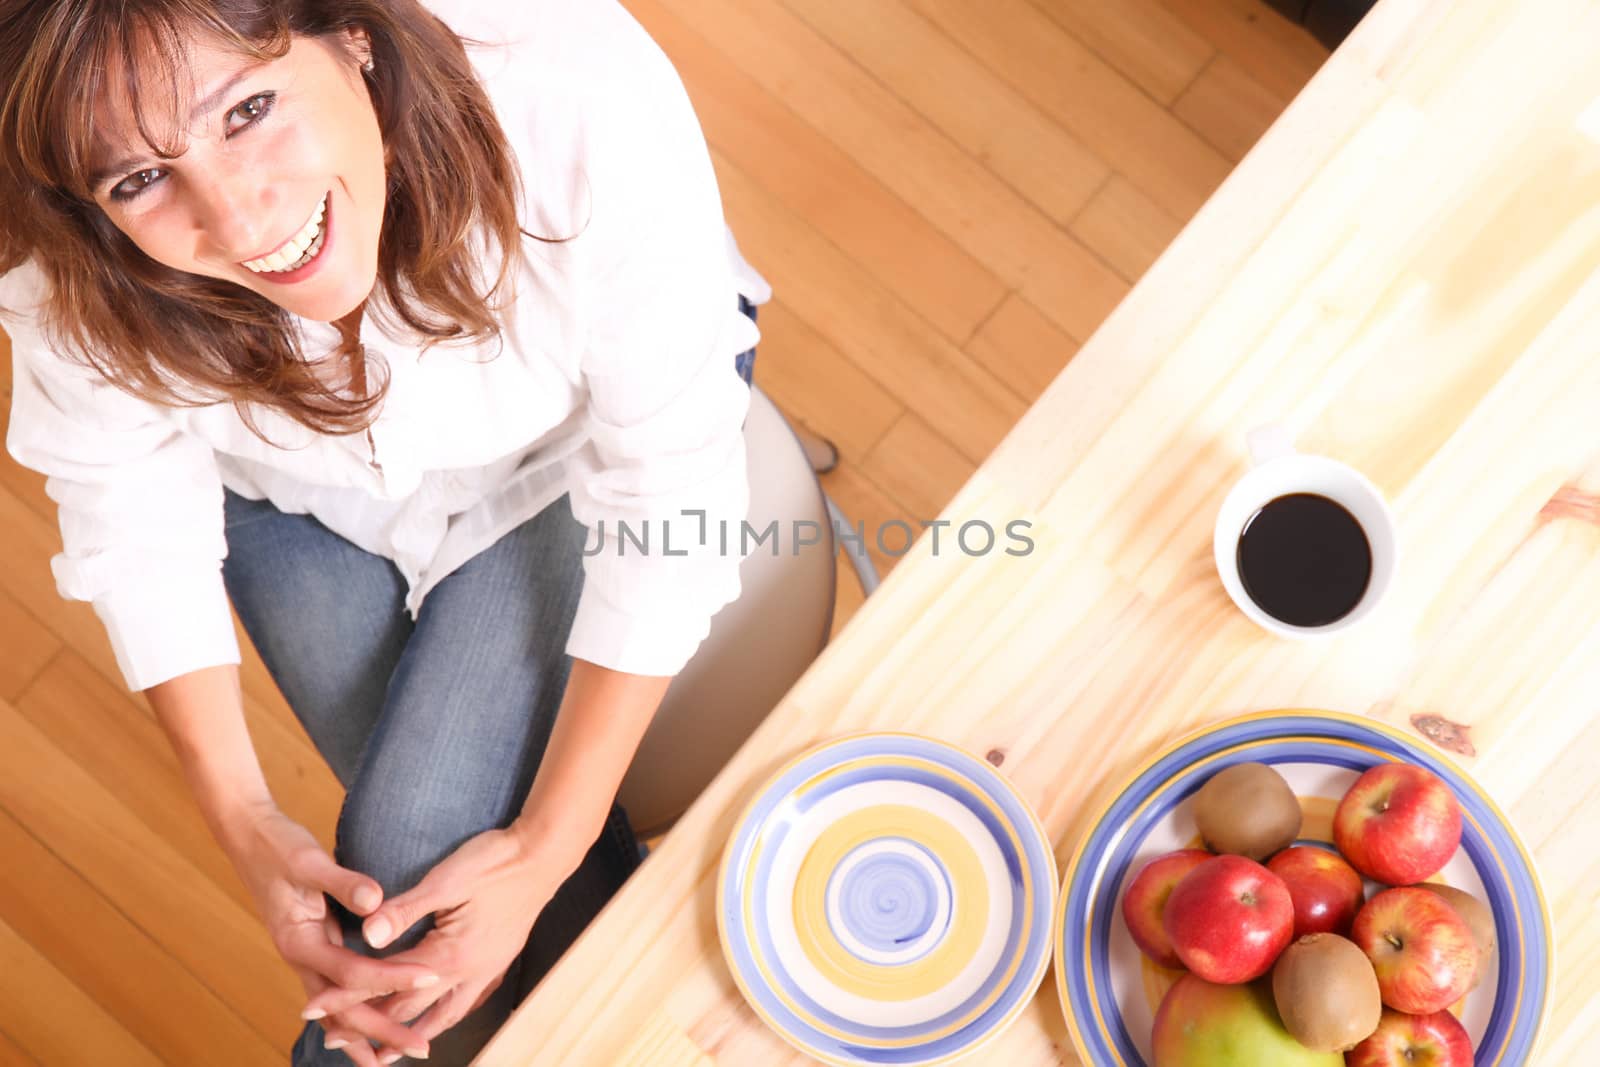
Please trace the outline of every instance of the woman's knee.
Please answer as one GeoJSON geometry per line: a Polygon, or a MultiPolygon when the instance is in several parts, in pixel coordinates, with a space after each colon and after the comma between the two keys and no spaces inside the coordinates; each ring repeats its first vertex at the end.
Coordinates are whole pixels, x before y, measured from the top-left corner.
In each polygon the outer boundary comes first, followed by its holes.
{"type": "MultiPolygon", "coordinates": [[[[531,781],[532,769],[521,766],[513,752],[505,762],[495,762],[471,748],[441,744],[422,751],[397,753],[396,748],[415,749],[423,739],[413,736],[384,738],[386,722],[375,733],[366,760],[342,806],[336,830],[335,859],[343,866],[376,879],[387,898],[414,888],[432,869],[475,836],[490,830],[507,828],[515,820],[531,781]]],[[[420,930],[410,938],[396,938],[396,944],[408,945],[420,937],[420,930]]]]}
{"type": "Polygon", "coordinates": [[[336,834],[335,858],[341,865],[375,878],[387,898],[414,888],[430,870],[479,833],[508,827],[515,816],[515,806],[499,790],[493,795],[476,793],[470,788],[448,787],[430,790],[421,782],[406,790],[362,790],[360,781],[348,795],[340,814],[336,834]]]}

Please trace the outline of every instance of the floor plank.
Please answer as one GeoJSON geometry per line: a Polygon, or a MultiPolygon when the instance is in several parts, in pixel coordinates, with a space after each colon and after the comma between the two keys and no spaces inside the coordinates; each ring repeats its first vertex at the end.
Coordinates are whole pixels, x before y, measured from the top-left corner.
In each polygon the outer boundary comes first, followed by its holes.
{"type": "Polygon", "coordinates": [[[783,414],[833,441],[845,461],[859,461],[878,442],[905,410],[889,389],[875,381],[795,313],[783,298],[776,298],[758,311],[762,338],[757,357],[756,376],[761,389],[772,396],[783,396],[783,414]]]}
{"type": "Polygon", "coordinates": [[[0,648],[4,648],[4,655],[0,657],[0,699],[13,701],[39,673],[62,646],[17,599],[8,593],[0,590],[0,648]]]}
{"type": "Polygon", "coordinates": [[[29,1054],[2,1030],[0,1030],[0,1067],[39,1067],[39,1061],[29,1054]]]}
{"type": "Polygon", "coordinates": [[[713,153],[727,213],[737,232],[748,236],[752,246],[766,249],[761,268],[793,308],[805,308],[804,321],[883,388],[898,393],[903,404],[946,431],[953,445],[970,458],[981,459],[1002,438],[1026,407],[1021,398],[939,333],[879,283],[719,153],[713,153]]]}
{"type": "Polygon", "coordinates": [[[1032,203],[1059,224],[1070,220],[1108,176],[1108,166],[1069,132],[931,23],[899,3],[879,2],[862,4],[841,0],[785,0],[789,9],[1032,203]]]}
{"type": "Polygon", "coordinates": [[[1238,161],[1250,150],[1281,113],[1284,103],[1252,77],[1229,56],[1219,55],[1173,105],[1172,111],[1230,160],[1238,161]]]}
{"type": "Polygon", "coordinates": [[[1182,222],[1164,209],[1131,181],[1116,174],[1072,224],[1073,232],[1131,282],[1138,281],[1182,229],[1182,222]]]}
{"type": "Polygon", "coordinates": [[[302,998],[299,982],[281,962],[258,918],[222,892],[185,856],[133,814],[123,801],[78,765],[9,704],[0,704],[0,806],[158,942],[275,1047],[292,1039],[302,998]]]}
{"type": "Polygon", "coordinates": [[[679,68],[710,142],[724,152],[786,206],[809,219],[816,228],[949,337],[962,339],[1003,294],[1003,284],[958,243],[939,231],[851,157],[707,41],[666,5],[652,0],[641,0],[629,6],[679,68]]]}
{"type": "Polygon", "coordinates": [[[35,1060],[52,1067],[91,1063],[117,1064],[121,1067],[161,1067],[162,1061],[124,1029],[116,1019],[56,969],[51,961],[20,936],[4,918],[0,918],[0,978],[0,994],[9,1038],[35,1060]]]}
{"type": "Polygon", "coordinates": [[[124,808],[182,854],[242,909],[251,910],[253,903],[224,854],[217,847],[189,791],[180,764],[159,725],[137,707],[133,697],[109,682],[69,649],[58,656],[12,706],[61,752],[118,799],[124,808]]]}
{"type": "Polygon", "coordinates": [[[898,503],[911,509],[906,518],[915,537],[921,535],[927,523],[933,522],[958,489],[971,477],[977,465],[947,444],[942,434],[912,413],[907,413],[895,425],[862,464],[863,473],[898,503]]]}
{"type": "MultiPolygon", "coordinates": [[[[18,936],[23,937],[69,981],[111,1015],[133,1038],[167,1064],[199,1064],[224,1060],[231,1064],[282,1064],[283,1050],[276,1051],[167,952],[8,814],[0,811],[0,854],[7,858],[8,876],[0,881],[0,914],[18,936]]],[[[94,1062],[124,1062],[111,1057],[94,1062]]]]}
{"type": "MultiPolygon", "coordinates": [[[[883,184],[991,271],[1008,288],[1019,288],[1071,333],[1093,327],[1119,302],[1126,286],[1101,262],[1014,191],[775,0],[685,0],[638,0],[630,6],[650,28],[663,6],[740,63],[742,69],[770,91],[786,93],[789,106],[814,126],[827,130],[829,137],[883,184]]],[[[986,294],[985,314],[1003,297],[1003,290],[986,294]]],[[[984,315],[977,315],[956,342],[964,342],[984,315]]]]}
{"type": "Polygon", "coordinates": [[[966,347],[966,351],[996,375],[1009,382],[1017,382],[1024,397],[1031,402],[1042,393],[1066,365],[1079,347],[1077,342],[1060,330],[1019,294],[1013,293],[984,324],[966,347]]]}
{"type": "Polygon", "coordinates": [[[1258,0],[1160,0],[1164,5],[1195,31],[1228,56],[1279,99],[1286,107],[1327,58],[1327,50],[1306,30],[1258,0]]]}
{"type": "Polygon", "coordinates": [[[1036,0],[1038,7],[1111,66],[1163,105],[1169,105],[1191,84],[1214,53],[1212,46],[1156,0],[1118,0],[1113,5],[1102,0],[1036,0]]]}
{"type": "Polygon", "coordinates": [[[1157,103],[1026,0],[991,0],[983,5],[964,0],[908,0],[917,9],[1075,135],[1116,170],[1130,176],[1168,210],[1184,218],[1195,212],[1230,169],[1225,159],[1157,103]]]}

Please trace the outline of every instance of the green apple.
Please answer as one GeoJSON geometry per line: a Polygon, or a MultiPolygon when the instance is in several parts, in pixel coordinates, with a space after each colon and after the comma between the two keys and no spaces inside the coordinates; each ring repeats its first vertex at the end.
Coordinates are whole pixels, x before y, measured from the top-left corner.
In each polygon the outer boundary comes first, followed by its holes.
{"type": "Polygon", "coordinates": [[[1214,985],[1191,974],[1185,974],[1169,989],[1156,1014],[1153,1038],[1155,1067],[1343,1067],[1344,1057],[1338,1052],[1317,1052],[1300,1045],[1284,1028],[1276,1012],[1270,989],[1261,981],[1237,985],[1214,985]]]}

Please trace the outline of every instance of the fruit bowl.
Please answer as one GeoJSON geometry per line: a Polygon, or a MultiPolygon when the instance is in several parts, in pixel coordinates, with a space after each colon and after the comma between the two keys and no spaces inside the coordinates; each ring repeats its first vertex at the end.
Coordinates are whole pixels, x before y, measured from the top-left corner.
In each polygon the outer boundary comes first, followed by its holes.
{"type": "Polygon", "coordinates": [[[1457,765],[1385,724],[1359,716],[1296,709],[1247,715],[1202,729],[1167,748],[1142,766],[1095,816],[1068,865],[1057,907],[1053,936],[1056,991],[1078,1054],[1084,1064],[1142,1067],[1151,1063],[1150,1029],[1160,998],[1182,972],[1165,970],[1142,957],[1119,914],[1122,895],[1143,863],[1170,851],[1201,846],[1190,809],[1192,796],[1213,774],[1233,764],[1252,761],[1270,764],[1287,780],[1301,801],[1304,817],[1299,843],[1332,845],[1331,820],[1339,798],[1364,770],[1381,762],[1411,762],[1432,771],[1450,786],[1463,810],[1462,846],[1436,879],[1474,894],[1493,909],[1499,951],[1490,973],[1455,1009],[1473,1040],[1476,1067],[1529,1063],[1536,1035],[1547,1012],[1553,962],[1550,917],[1529,855],[1495,803],[1457,765]]]}

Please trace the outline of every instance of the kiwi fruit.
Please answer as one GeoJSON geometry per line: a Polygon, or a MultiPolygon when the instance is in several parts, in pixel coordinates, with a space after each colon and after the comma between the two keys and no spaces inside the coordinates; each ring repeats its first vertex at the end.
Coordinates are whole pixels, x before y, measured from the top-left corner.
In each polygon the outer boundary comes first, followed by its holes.
{"type": "Polygon", "coordinates": [[[1465,891],[1439,883],[1419,883],[1416,887],[1431,891],[1446,901],[1469,928],[1478,951],[1478,958],[1469,989],[1476,988],[1483,976],[1488,971],[1496,949],[1495,924],[1493,914],[1486,904],[1465,891]]]}
{"type": "Polygon", "coordinates": [[[1284,1026],[1299,1043],[1314,1051],[1337,1052],[1351,1049],[1377,1030],[1383,1011],[1378,982],[1372,962],[1354,942],[1332,933],[1313,933],[1300,938],[1285,949],[1272,969],[1272,985],[1275,1003],[1284,1026]]]}
{"type": "Polygon", "coordinates": [[[1227,767],[1210,778],[1197,792],[1194,799],[1194,815],[1201,836],[1209,848],[1216,852],[1236,854],[1260,861],[1294,842],[1301,828],[1302,810],[1298,800],[1282,776],[1264,763],[1246,762],[1227,767]]]}

